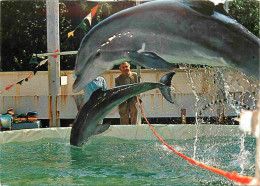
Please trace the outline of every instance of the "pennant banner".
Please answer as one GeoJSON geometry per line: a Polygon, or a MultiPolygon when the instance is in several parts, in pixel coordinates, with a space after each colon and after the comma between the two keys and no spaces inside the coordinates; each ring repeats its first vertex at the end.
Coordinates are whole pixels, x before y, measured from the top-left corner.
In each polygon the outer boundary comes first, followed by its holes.
{"type": "Polygon", "coordinates": [[[45,64],[48,60],[49,59],[44,59],[46,60],[42,60],[36,67],[37,68],[45,64]]]}
{"type": "Polygon", "coordinates": [[[99,4],[98,4],[92,9],[91,10],[92,20],[95,15],[98,8],[99,4]]]}
{"type": "MultiPolygon", "coordinates": [[[[59,56],[57,55],[52,55],[53,58],[57,58],[59,56]]],[[[57,53],[59,52],[59,49],[58,49],[54,52],[57,53]]]]}
{"type": "Polygon", "coordinates": [[[88,20],[91,26],[92,21],[92,17],[91,14],[93,13],[89,13],[84,19],[84,20],[87,19],[88,19],[88,20]]]}
{"type": "Polygon", "coordinates": [[[33,76],[32,75],[32,74],[30,74],[25,78],[28,79],[33,76]]]}
{"type": "Polygon", "coordinates": [[[24,80],[24,79],[20,81],[15,84],[19,84],[22,85],[22,83],[24,80]]]}
{"type": "Polygon", "coordinates": [[[84,23],[84,19],[80,24],[80,25],[77,26],[76,29],[79,28],[85,31],[87,30],[87,26],[85,22],[84,23]]]}
{"type": "MultiPolygon", "coordinates": [[[[84,29],[82,30],[87,31],[87,26],[85,22],[83,21],[86,19],[88,20],[90,25],[92,24],[92,20],[96,13],[99,5],[98,3],[94,8],[91,9],[91,11],[83,20],[76,28],[76,29],[68,33],[68,38],[74,36],[74,33],[77,28],[84,29]]],[[[37,56],[32,58],[31,57],[30,64],[37,64],[36,68],[33,71],[34,76],[37,72],[37,68],[45,64],[48,60],[49,59],[42,60],[39,64],[37,61],[37,56]]],[[[16,84],[22,85],[23,81],[28,81],[28,79],[32,77],[32,74],[29,74],[27,77],[17,82],[6,87],[5,86],[5,90],[8,90],[16,84]]],[[[59,56],[57,55],[52,55],[53,58],[57,58],[59,56]]],[[[58,48],[55,52],[56,53],[60,52],[59,51],[58,48]]],[[[0,95],[2,92],[4,91],[0,91],[0,95]]]]}
{"type": "Polygon", "coordinates": [[[5,86],[5,90],[9,90],[14,84],[13,84],[11,85],[10,85],[6,87],[5,86]]]}
{"type": "MultiPolygon", "coordinates": [[[[20,80],[17,82],[6,87],[5,86],[5,90],[8,90],[16,84],[22,85],[23,81],[28,81],[28,79],[32,77],[32,74],[29,74],[27,77],[21,80],[20,80]]],[[[2,92],[4,91],[0,91],[0,95],[2,92]]]]}
{"type": "Polygon", "coordinates": [[[99,5],[98,3],[94,8],[91,9],[91,11],[83,20],[75,29],[75,30],[74,30],[68,33],[68,38],[72,36],[73,38],[74,34],[74,33],[76,29],[79,28],[85,31],[87,31],[87,26],[85,22],[83,21],[86,20],[87,19],[88,20],[90,25],[92,24],[92,20],[96,13],[99,5]]]}
{"type": "Polygon", "coordinates": [[[72,31],[68,33],[68,38],[72,36],[73,38],[75,30],[72,31]]]}

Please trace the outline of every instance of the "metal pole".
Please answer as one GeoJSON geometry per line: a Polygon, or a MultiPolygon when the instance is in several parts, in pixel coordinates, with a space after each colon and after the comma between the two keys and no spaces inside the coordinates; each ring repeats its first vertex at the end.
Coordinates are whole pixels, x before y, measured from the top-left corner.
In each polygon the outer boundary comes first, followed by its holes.
{"type": "MultiPolygon", "coordinates": [[[[258,117],[258,123],[259,129],[258,133],[259,133],[256,144],[257,145],[256,150],[256,173],[255,178],[256,176],[258,183],[256,184],[260,184],[260,90],[259,93],[258,105],[257,105],[259,110],[258,117]]],[[[260,48],[258,51],[258,55],[260,55],[260,48]]],[[[259,69],[258,69],[260,73],[260,61],[259,63],[259,69]]],[[[258,80],[260,80],[260,76],[259,74],[258,80]]],[[[260,13],[259,11],[259,15],[260,17],[260,13]]],[[[259,89],[259,85],[258,83],[258,87],[259,89]]],[[[260,34],[260,29],[259,32],[260,34]]]]}
{"type": "MultiPolygon", "coordinates": [[[[0,46],[0,71],[2,71],[2,60],[1,56],[3,56],[1,54],[2,50],[2,46],[1,44],[0,46]]],[[[0,33],[2,33],[2,21],[1,22],[2,18],[1,17],[2,17],[0,13],[0,26],[1,25],[0,29],[0,33]]],[[[0,42],[2,45],[2,34],[0,36],[0,42]]],[[[0,11],[2,7],[1,6],[2,3],[0,3],[0,11]]]]}
{"type": "Polygon", "coordinates": [[[139,80],[141,77],[141,68],[138,64],[137,66],[137,73],[138,79],[137,80],[139,84],[139,80]]]}
{"type": "Polygon", "coordinates": [[[258,110],[258,122],[259,130],[255,132],[258,132],[259,133],[259,137],[256,138],[256,159],[255,163],[256,161],[255,172],[255,177],[257,180],[259,184],[260,182],[260,90],[259,93],[258,108],[259,112],[258,110]]]}
{"type": "MultiPolygon", "coordinates": [[[[140,126],[141,122],[141,118],[142,114],[141,116],[141,111],[139,107],[138,106],[137,113],[137,124],[139,124],[140,126]]],[[[141,68],[138,64],[137,66],[137,70],[138,82],[139,84],[139,80],[141,77],[141,68]]],[[[140,5],[140,0],[136,0],[136,5],[140,5]]]]}
{"type": "Polygon", "coordinates": [[[32,57],[43,57],[57,55],[73,55],[78,53],[78,51],[68,51],[64,52],[60,52],[54,53],[56,52],[49,53],[35,54],[34,53],[32,57]]]}
{"type": "MultiPolygon", "coordinates": [[[[137,113],[137,124],[139,124],[140,126],[141,122],[141,118],[142,114],[141,116],[141,111],[139,107],[138,106],[137,113]]],[[[138,64],[137,67],[137,78],[138,76],[137,80],[138,78],[138,82],[139,84],[139,80],[141,77],[141,68],[138,64]]]]}
{"type": "MultiPolygon", "coordinates": [[[[57,58],[49,57],[48,58],[49,64],[48,62],[48,67],[49,89],[50,103],[49,105],[50,111],[49,115],[50,119],[50,127],[55,127],[53,126],[59,127],[60,125],[60,120],[58,119],[59,113],[57,105],[58,105],[57,95],[60,95],[61,91],[60,82],[60,57],[59,54],[57,58]]],[[[59,0],[46,0],[46,6],[47,28],[47,51],[51,53],[55,52],[58,48],[59,52],[60,50],[59,25],[59,0]]]]}
{"type": "MultiPolygon", "coordinates": [[[[255,176],[257,180],[257,184],[260,184],[260,90],[259,93],[258,97],[259,97],[257,105],[258,109],[258,122],[259,130],[255,132],[257,132],[259,133],[256,143],[256,163],[255,176]]],[[[260,73],[260,63],[259,61],[259,65],[258,69],[260,73]]],[[[258,55],[260,55],[260,48],[258,51],[258,55]]],[[[258,81],[260,81],[260,76],[259,74],[258,81]]],[[[259,85],[258,83],[258,87],[259,89],[259,85]]],[[[259,15],[260,17],[260,12],[259,15]]],[[[260,34],[260,29],[259,32],[260,34]]]]}
{"type": "MultiPolygon", "coordinates": [[[[260,92],[259,90],[259,95],[258,95],[259,97],[258,102],[258,106],[257,104],[259,111],[258,116],[258,120],[259,132],[258,130],[259,135],[258,136],[256,146],[257,144],[256,151],[256,163],[258,167],[256,167],[256,173],[255,177],[256,177],[258,181],[258,185],[260,182],[260,92]]],[[[259,63],[259,67],[258,67],[259,69],[258,69],[260,73],[260,61],[259,63]]],[[[258,55],[260,55],[260,48],[258,51],[258,55]]],[[[259,74],[258,81],[260,80],[260,76],[259,74]]],[[[259,35],[260,33],[260,28],[259,30],[259,35]]],[[[259,15],[260,17],[260,13],[259,11],[259,15]]],[[[259,85],[258,83],[258,87],[259,89],[259,85]]],[[[259,6],[260,8],[260,5],[259,6]]]]}

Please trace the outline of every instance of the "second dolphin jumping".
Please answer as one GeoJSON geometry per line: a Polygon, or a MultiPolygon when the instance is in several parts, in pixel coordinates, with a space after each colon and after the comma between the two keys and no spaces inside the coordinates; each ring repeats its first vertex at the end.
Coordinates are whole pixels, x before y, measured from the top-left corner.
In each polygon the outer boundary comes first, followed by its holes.
{"type": "Polygon", "coordinates": [[[159,83],[145,82],[137,84],[132,84],[124,85],[112,88],[105,91],[101,89],[96,90],[91,96],[88,102],[85,103],[75,119],[71,132],[70,140],[70,144],[74,146],[82,146],[92,135],[100,133],[108,129],[109,125],[107,124],[99,125],[100,121],[104,119],[107,114],[116,106],[128,99],[134,96],[142,93],[152,89],[159,88],[162,94],[167,101],[174,103],[174,102],[171,96],[171,81],[173,76],[176,72],[168,72],[160,79],[159,83]]]}

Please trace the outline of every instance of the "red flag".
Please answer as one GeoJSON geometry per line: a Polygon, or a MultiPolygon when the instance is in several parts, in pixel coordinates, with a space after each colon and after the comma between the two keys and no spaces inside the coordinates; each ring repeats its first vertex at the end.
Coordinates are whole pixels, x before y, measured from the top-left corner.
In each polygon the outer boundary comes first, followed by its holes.
{"type": "Polygon", "coordinates": [[[5,86],[5,90],[9,90],[14,84],[13,84],[11,85],[10,85],[6,87],[5,86]]]}
{"type": "Polygon", "coordinates": [[[97,11],[98,7],[99,4],[98,4],[92,9],[91,8],[91,13],[92,19],[95,15],[96,11],[97,11]]]}
{"type": "MultiPolygon", "coordinates": [[[[57,55],[52,55],[53,58],[57,58],[59,56],[57,55]]],[[[58,48],[55,52],[55,53],[59,52],[59,50],[58,48]]]]}
{"type": "Polygon", "coordinates": [[[29,79],[32,75],[33,74],[30,74],[25,78],[29,79]]]}
{"type": "Polygon", "coordinates": [[[29,74],[25,79],[25,81],[29,81],[28,80],[32,75],[33,74],[29,74]]]}

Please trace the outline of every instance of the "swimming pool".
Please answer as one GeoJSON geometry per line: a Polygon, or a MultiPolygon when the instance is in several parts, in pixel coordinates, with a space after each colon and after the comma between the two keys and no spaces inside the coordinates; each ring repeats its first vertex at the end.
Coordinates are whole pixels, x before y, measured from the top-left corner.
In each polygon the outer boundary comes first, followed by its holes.
{"type": "MultiPolygon", "coordinates": [[[[200,185],[235,185],[235,183],[225,178],[190,164],[173,153],[157,140],[151,139],[147,140],[143,139],[126,139],[109,136],[99,135],[91,138],[83,148],[70,147],[68,136],[63,138],[44,138],[37,140],[26,142],[19,142],[19,141],[1,144],[1,155],[0,159],[1,171],[1,184],[71,184],[94,185],[200,185]]],[[[194,147],[196,148],[195,159],[208,165],[223,169],[230,172],[235,171],[245,175],[254,176],[255,162],[255,150],[256,142],[253,137],[240,135],[234,136],[199,136],[195,145],[194,144],[195,138],[177,139],[167,139],[166,142],[182,153],[190,157],[194,157],[194,147]]]]}

